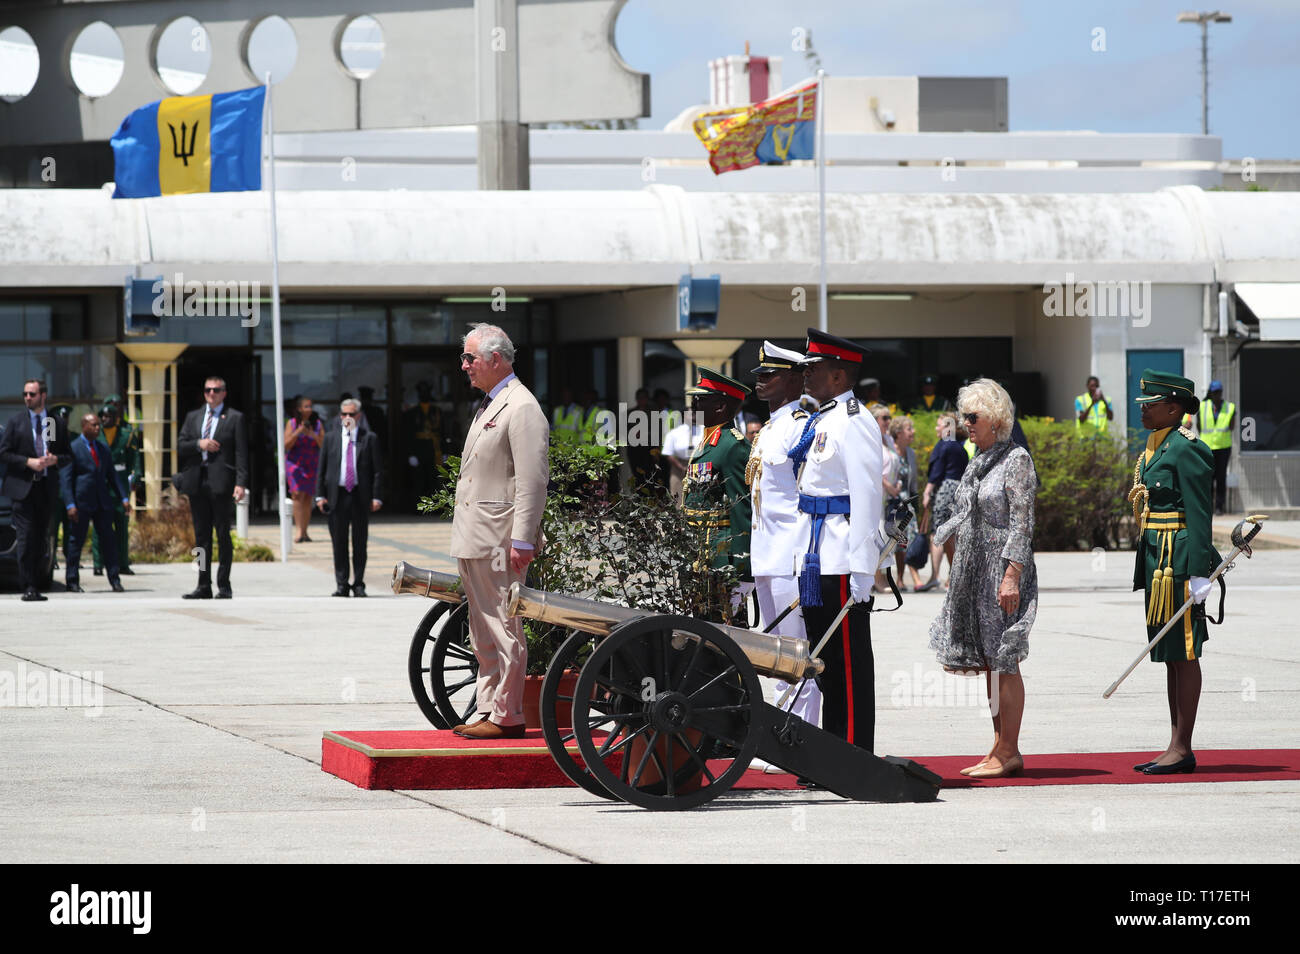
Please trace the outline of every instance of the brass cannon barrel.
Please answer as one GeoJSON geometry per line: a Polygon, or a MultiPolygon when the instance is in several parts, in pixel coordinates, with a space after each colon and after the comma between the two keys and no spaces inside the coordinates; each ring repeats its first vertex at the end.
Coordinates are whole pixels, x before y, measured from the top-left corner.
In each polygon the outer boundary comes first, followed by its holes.
{"type": "MultiPolygon", "coordinates": [[[[606,635],[618,624],[656,614],[613,604],[534,589],[515,582],[508,591],[507,613],[512,616],[520,616],[598,635],[606,635]]],[[[825,665],[820,659],[811,659],[809,643],[805,640],[760,632],[722,624],[713,624],[737,644],[759,673],[793,682],[820,673],[825,665]]]]}
{"type": "Polygon", "coordinates": [[[391,586],[393,594],[411,593],[454,604],[458,604],[464,601],[463,586],[458,576],[412,566],[404,561],[399,561],[394,568],[391,586]]]}

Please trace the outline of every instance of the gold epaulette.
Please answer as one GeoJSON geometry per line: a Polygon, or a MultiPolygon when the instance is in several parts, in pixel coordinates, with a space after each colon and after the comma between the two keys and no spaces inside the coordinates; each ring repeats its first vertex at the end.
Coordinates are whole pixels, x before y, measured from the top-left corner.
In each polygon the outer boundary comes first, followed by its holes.
{"type": "Polygon", "coordinates": [[[745,438],[743,434],[733,426],[730,430],[733,436],[739,441],[744,442],[745,438]]]}
{"type": "Polygon", "coordinates": [[[792,412],[793,420],[801,420],[810,416],[806,410],[798,409],[792,412]]]}
{"type": "Polygon", "coordinates": [[[1185,426],[1179,426],[1178,431],[1180,434],[1190,441],[1198,440],[1197,435],[1185,426]]]}

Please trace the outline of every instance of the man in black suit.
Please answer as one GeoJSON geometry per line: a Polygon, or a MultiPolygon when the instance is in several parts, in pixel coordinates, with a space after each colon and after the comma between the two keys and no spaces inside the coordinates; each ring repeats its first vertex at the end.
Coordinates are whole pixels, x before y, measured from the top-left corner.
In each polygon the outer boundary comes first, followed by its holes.
{"type": "Polygon", "coordinates": [[[25,410],[18,412],[9,422],[0,441],[0,472],[3,476],[0,492],[12,499],[13,526],[16,533],[20,580],[23,590],[22,601],[43,601],[47,598],[38,592],[39,570],[44,561],[51,515],[57,498],[58,467],[70,460],[67,430],[61,420],[45,412],[46,386],[40,379],[29,379],[24,384],[23,393],[25,410]]]}
{"type": "Polygon", "coordinates": [[[108,445],[99,440],[100,424],[96,414],[85,414],[81,421],[82,437],[71,444],[71,461],[60,469],[59,474],[68,517],[69,537],[67,547],[66,586],[69,592],[84,592],[79,583],[79,559],[91,522],[101,543],[102,556],[112,591],[123,592],[119,576],[119,554],[113,523],[115,509],[120,502],[125,513],[130,514],[129,491],[124,479],[119,479],[108,445]]]}
{"type": "Polygon", "coordinates": [[[328,515],[333,547],[336,586],[335,597],[366,597],[364,581],[369,514],[381,508],[381,472],[378,438],[371,430],[360,426],[361,405],[349,398],[341,403],[337,426],[333,423],[325,431],[317,474],[316,501],[319,509],[328,515]],[[348,586],[348,543],[349,527],[352,534],[352,556],[353,584],[348,586]]]}
{"type": "Polygon", "coordinates": [[[225,406],[226,384],[221,377],[208,377],[204,389],[205,406],[189,413],[178,436],[180,476],[178,489],[189,497],[197,547],[201,548],[198,588],[183,597],[187,599],[207,599],[213,597],[210,572],[212,535],[215,526],[219,561],[216,599],[231,599],[230,574],[232,551],[230,532],[233,504],[244,498],[248,480],[247,434],[243,414],[225,406]]]}

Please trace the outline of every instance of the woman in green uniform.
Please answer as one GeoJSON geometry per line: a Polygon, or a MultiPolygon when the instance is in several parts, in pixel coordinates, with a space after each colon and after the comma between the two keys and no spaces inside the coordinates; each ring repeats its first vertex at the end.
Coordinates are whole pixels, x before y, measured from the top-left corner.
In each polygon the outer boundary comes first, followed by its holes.
{"type": "MultiPolygon", "coordinates": [[[[1213,457],[1207,446],[1180,424],[1185,413],[1196,414],[1199,403],[1190,380],[1174,373],[1144,370],[1140,398],[1142,426],[1151,432],[1135,466],[1133,487],[1129,495],[1140,530],[1135,563],[1134,589],[1145,589],[1147,641],[1153,638],[1190,596],[1202,604],[1211,587],[1208,578],[1221,560],[1211,541],[1213,457]]],[[[1195,768],[1192,737],[1201,688],[1199,658],[1207,636],[1205,618],[1192,607],[1151,652],[1152,661],[1165,663],[1172,737],[1166,750],[1151,760],[1133,767],[1147,774],[1191,773],[1195,768]]]]}

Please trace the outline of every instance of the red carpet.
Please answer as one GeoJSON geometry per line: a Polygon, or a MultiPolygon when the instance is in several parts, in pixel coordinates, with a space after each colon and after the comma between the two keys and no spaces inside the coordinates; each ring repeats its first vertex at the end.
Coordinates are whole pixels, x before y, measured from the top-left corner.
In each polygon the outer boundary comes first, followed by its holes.
{"type": "MultiPolygon", "coordinates": [[[[322,743],[322,769],[364,789],[469,789],[566,787],[572,785],[555,766],[539,730],[530,730],[524,739],[488,742],[465,739],[447,730],[325,732],[322,743]]],[[[943,779],[943,788],[987,787],[1004,785],[1095,784],[1300,780],[1300,750],[1198,750],[1195,773],[1170,776],[1148,776],[1132,771],[1132,765],[1151,758],[1152,752],[1036,754],[1026,756],[1026,768],[1022,776],[1005,779],[973,780],[959,774],[959,769],[977,761],[979,756],[913,757],[943,779]]],[[[793,776],[750,770],[734,788],[785,790],[797,788],[793,776]]]]}

